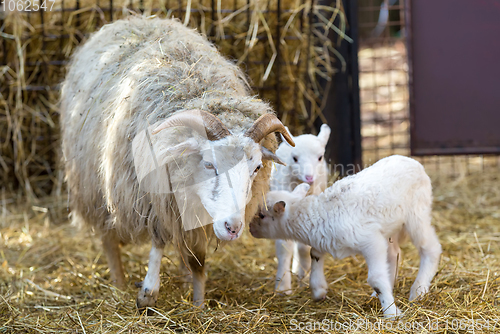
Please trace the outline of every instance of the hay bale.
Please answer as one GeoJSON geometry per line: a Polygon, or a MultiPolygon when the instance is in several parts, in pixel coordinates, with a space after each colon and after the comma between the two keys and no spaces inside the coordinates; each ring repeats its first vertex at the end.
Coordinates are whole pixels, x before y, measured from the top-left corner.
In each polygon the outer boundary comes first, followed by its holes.
{"type": "Polygon", "coordinates": [[[139,13],[164,17],[177,17],[186,24],[201,31],[217,44],[222,53],[234,59],[248,74],[261,98],[270,101],[284,121],[299,133],[308,129],[317,117],[321,117],[322,89],[316,82],[316,76],[331,77],[333,73],[334,49],[324,32],[334,30],[341,33],[344,22],[341,5],[337,2],[332,2],[332,7],[319,7],[311,0],[300,1],[288,0],[222,0],[214,2],[216,10],[212,11],[212,0],[182,0],[178,1],[136,0],[101,1],[98,6],[90,0],[70,1],[57,0],[44,12],[23,12],[13,11],[0,16],[3,38],[0,47],[1,72],[0,83],[0,133],[5,134],[0,141],[0,178],[9,190],[21,188],[23,193],[33,197],[41,197],[61,190],[62,175],[58,171],[59,132],[58,113],[59,84],[64,77],[66,61],[78,44],[85,40],[88,35],[106,23],[133,14],[132,9],[139,13]],[[340,28],[334,26],[334,22],[340,22],[340,28]]]}

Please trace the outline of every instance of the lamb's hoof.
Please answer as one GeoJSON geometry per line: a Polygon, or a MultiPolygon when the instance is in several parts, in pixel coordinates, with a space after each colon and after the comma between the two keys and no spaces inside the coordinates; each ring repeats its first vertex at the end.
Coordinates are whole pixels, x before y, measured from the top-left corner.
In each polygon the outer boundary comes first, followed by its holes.
{"type": "Polygon", "coordinates": [[[135,282],[134,284],[136,288],[142,288],[143,284],[143,281],[139,281],[141,282],[135,282]]]}
{"type": "Polygon", "coordinates": [[[398,307],[394,306],[395,307],[390,307],[388,310],[384,311],[384,316],[387,320],[394,321],[403,316],[404,314],[398,307]]]}
{"type": "Polygon", "coordinates": [[[318,302],[322,301],[326,299],[326,295],[327,293],[326,289],[319,289],[312,292],[312,299],[316,302],[318,302]]]}
{"type": "Polygon", "coordinates": [[[276,294],[280,296],[288,296],[292,294],[292,290],[290,289],[285,289],[287,290],[283,289],[284,290],[279,289],[281,290],[275,290],[276,294]]]}
{"type": "Polygon", "coordinates": [[[372,298],[377,297],[378,297],[378,296],[377,292],[373,291],[371,295],[372,298]]]}
{"type": "Polygon", "coordinates": [[[276,280],[275,286],[275,290],[276,294],[283,296],[288,295],[290,295],[292,292],[291,282],[287,282],[283,280],[276,280]]]}
{"type": "MultiPolygon", "coordinates": [[[[158,291],[153,291],[149,289],[145,288],[142,288],[139,292],[139,293],[136,300],[137,309],[138,308],[140,312],[143,312],[146,307],[154,307],[156,303],[158,296],[158,291]]],[[[148,315],[150,315],[150,311],[148,311],[148,315]]]]}
{"type": "Polygon", "coordinates": [[[428,286],[420,285],[422,286],[417,286],[417,288],[413,288],[413,286],[410,291],[409,301],[412,302],[422,297],[429,292],[429,288],[428,286]]]}

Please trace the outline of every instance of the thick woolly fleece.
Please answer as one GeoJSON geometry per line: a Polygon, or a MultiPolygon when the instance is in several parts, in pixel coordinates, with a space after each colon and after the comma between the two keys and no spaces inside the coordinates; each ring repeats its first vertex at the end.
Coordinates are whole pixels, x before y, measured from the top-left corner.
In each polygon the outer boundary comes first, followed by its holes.
{"type": "MultiPolygon", "coordinates": [[[[141,241],[149,237],[159,244],[172,240],[207,238],[205,232],[196,230],[185,233],[178,222],[178,212],[171,197],[151,198],[140,193],[132,155],[132,139],[149,125],[166,118],[181,110],[200,109],[214,113],[235,135],[245,132],[259,116],[272,111],[269,105],[251,95],[245,76],[237,66],[223,57],[202,35],[175,20],[147,19],[139,17],[134,17],[104,26],[73,54],[67,77],[62,86],[61,110],[63,146],[66,176],[70,194],[70,206],[75,220],[82,220],[102,232],[112,229],[118,232],[121,241],[126,243],[141,241]]],[[[246,221],[254,215],[264,192],[268,189],[271,165],[266,163],[258,174],[252,186],[253,197],[246,207],[246,221]]],[[[273,151],[277,148],[275,134],[270,134],[261,143],[273,151]]]]}

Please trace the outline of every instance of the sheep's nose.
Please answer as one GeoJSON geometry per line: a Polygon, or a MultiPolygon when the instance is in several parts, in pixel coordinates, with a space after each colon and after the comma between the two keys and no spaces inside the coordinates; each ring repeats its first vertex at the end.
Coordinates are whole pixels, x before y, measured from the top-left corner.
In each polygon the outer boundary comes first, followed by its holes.
{"type": "Polygon", "coordinates": [[[310,184],[313,183],[314,180],[312,175],[306,175],[305,178],[306,182],[310,184]]]}
{"type": "Polygon", "coordinates": [[[240,222],[230,224],[227,222],[225,222],[225,226],[228,232],[232,235],[237,235],[237,234],[240,230],[242,226],[242,223],[240,222]]]}

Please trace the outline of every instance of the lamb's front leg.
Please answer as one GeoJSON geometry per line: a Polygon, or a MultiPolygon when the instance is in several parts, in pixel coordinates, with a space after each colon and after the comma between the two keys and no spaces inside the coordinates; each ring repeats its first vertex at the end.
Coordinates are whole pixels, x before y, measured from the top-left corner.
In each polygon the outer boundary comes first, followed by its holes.
{"type": "Polygon", "coordinates": [[[162,254],[163,256],[164,245],[158,246],[153,245],[149,256],[148,271],[146,276],[144,280],[141,285],[141,289],[137,297],[137,306],[140,310],[146,307],[153,307],[157,300],[159,292],[160,284],[160,276],[159,278],[161,264],[162,254]]]}
{"type": "Polygon", "coordinates": [[[300,286],[303,286],[304,284],[303,280],[307,275],[311,267],[311,260],[310,251],[311,247],[307,245],[297,242],[295,246],[294,254],[293,258],[292,271],[293,273],[297,274],[299,281],[300,286]]]}
{"type": "Polygon", "coordinates": [[[290,269],[293,251],[294,243],[293,241],[281,240],[276,240],[275,243],[277,259],[278,259],[278,267],[276,276],[275,287],[275,292],[280,292],[285,294],[289,294],[292,292],[291,281],[291,274],[290,269]]]}
{"type": "Polygon", "coordinates": [[[396,307],[392,291],[391,280],[389,276],[389,265],[387,261],[388,251],[389,246],[387,240],[381,236],[373,236],[370,244],[369,244],[361,251],[367,263],[368,269],[368,282],[377,294],[382,306],[385,318],[393,319],[402,314],[401,311],[396,307]]]}
{"type": "Polygon", "coordinates": [[[310,252],[311,262],[310,287],[312,291],[312,296],[313,300],[318,301],[325,299],[327,291],[328,286],[324,274],[324,262],[325,254],[318,251],[313,248],[312,247],[310,252]]]}

